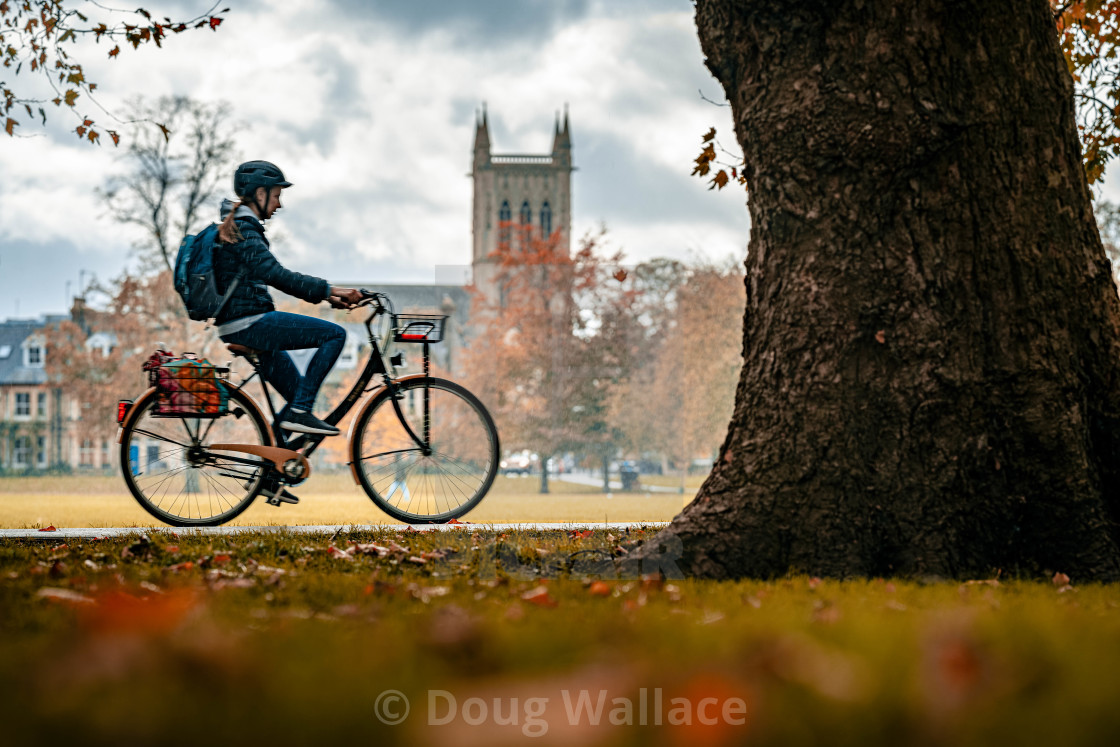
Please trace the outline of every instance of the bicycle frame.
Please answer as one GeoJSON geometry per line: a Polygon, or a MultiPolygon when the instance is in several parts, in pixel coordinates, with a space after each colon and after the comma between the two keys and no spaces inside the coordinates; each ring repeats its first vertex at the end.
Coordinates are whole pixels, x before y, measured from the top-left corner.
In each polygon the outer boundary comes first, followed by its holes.
{"type": "MultiPolygon", "coordinates": [[[[424,396],[424,432],[422,437],[413,430],[401,409],[395,387],[395,381],[385,364],[383,353],[377,337],[373,332],[372,325],[377,318],[388,312],[377,295],[369,297],[373,300],[371,313],[364,322],[371,349],[369,357],[358,379],[344,398],[323,421],[336,426],[360,400],[363,394],[373,390],[367,387],[376,376],[381,376],[383,384],[390,394],[395,412],[404,429],[426,456],[430,453],[430,435],[429,431],[430,417],[428,396],[424,396]]],[[[301,434],[285,440],[277,425],[274,429],[278,444],[309,457],[327,436],[320,434],[301,434]]],[[[250,360],[254,367],[254,373],[242,381],[236,389],[241,390],[255,377],[259,377],[268,408],[274,422],[277,416],[268,385],[254,361],[250,360]]],[[[430,375],[429,342],[423,342],[424,378],[430,375]]]]}

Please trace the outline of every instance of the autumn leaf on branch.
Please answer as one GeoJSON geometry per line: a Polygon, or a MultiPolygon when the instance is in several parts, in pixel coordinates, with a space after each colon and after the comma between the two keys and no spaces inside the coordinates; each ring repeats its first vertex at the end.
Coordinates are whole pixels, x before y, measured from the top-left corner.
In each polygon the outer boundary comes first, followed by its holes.
{"type": "MultiPolygon", "coordinates": [[[[193,28],[206,27],[216,32],[229,8],[218,10],[217,3],[202,14],[188,20],[174,21],[166,17],[159,23],[152,21],[152,14],[141,7],[131,12],[138,22],[93,21],[81,12],[67,8],[61,0],[24,0],[14,3],[2,0],[0,4],[0,63],[18,76],[22,73],[43,84],[45,95],[5,88],[0,99],[0,114],[6,118],[5,132],[14,137],[15,127],[23,123],[21,108],[34,121],[32,106],[49,101],[60,107],[63,102],[72,109],[81,95],[89,97],[98,85],[87,80],[81,64],[75,59],[73,45],[81,37],[92,37],[96,44],[103,38],[123,40],[135,49],[153,41],[159,49],[169,29],[177,33],[193,28]],[[62,84],[70,87],[64,92],[59,88],[62,84]]],[[[92,143],[99,143],[100,131],[96,123],[79,125],[85,130],[79,134],[92,143]]],[[[118,42],[108,53],[108,59],[119,59],[121,46],[118,42]]],[[[125,13],[95,4],[98,11],[125,13]]],[[[46,112],[39,106],[42,127],[46,124],[46,112]]],[[[119,143],[119,136],[113,136],[114,145],[119,143]]]]}

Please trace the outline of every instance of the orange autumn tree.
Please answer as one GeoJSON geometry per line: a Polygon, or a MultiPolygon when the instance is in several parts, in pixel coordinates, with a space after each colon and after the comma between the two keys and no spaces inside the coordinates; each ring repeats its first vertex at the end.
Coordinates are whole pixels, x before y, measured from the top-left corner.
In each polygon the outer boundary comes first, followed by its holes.
{"type": "Polygon", "coordinates": [[[484,401],[494,416],[505,450],[529,449],[540,455],[542,493],[549,492],[546,462],[565,449],[595,454],[612,449],[614,436],[607,420],[606,400],[609,389],[627,367],[628,345],[619,341],[627,333],[626,314],[618,313],[633,297],[618,279],[625,279],[620,253],[601,255],[602,235],[585,237],[574,254],[569,255],[558,232],[543,238],[526,225],[502,226],[505,238],[491,256],[496,268],[495,298],[474,291],[472,318],[481,320],[464,356],[465,384],[484,401]]]}
{"type": "Polygon", "coordinates": [[[213,329],[189,320],[174,289],[170,271],[145,276],[125,275],[93,291],[102,303],[86,306],[84,299],[75,307],[73,318],[47,329],[46,344],[50,354],[46,357],[47,374],[78,402],[79,420],[76,425],[78,438],[107,438],[115,432],[116,401],[137,397],[148,385],[140,366],[161,343],[177,353],[189,351],[223,366],[229,357],[213,329]],[[94,341],[104,342],[105,346],[91,345],[94,341]]]}
{"type": "MultiPolygon", "coordinates": [[[[96,4],[82,4],[82,12],[74,8],[75,3],[64,0],[0,0],[0,65],[0,124],[9,136],[15,136],[17,127],[27,124],[46,125],[48,105],[69,109],[78,123],[74,130],[77,137],[91,143],[98,143],[103,129],[117,146],[121,137],[115,130],[101,127],[88,110],[98,85],[86,77],[85,70],[77,58],[80,40],[105,41],[104,51],[114,61],[122,51],[148,44],[161,48],[169,36],[195,29],[217,29],[228,9],[218,10],[217,2],[204,14],[188,19],[156,18],[142,7],[132,11],[115,10],[96,4]],[[21,75],[34,76],[41,85],[34,93],[17,90],[16,84],[7,79],[21,75]],[[133,16],[129,21],[116,22],[121,13],[133,16]]],[[[160,125],[166,135],[169,130],[160,125]]]]}
{"type": "Polygon", "coordinates": [[[695,457],[712,457],[724,438],[733,407],[735,388],[741,368],[741,320],[745,303],[742,269],[733,263],[726,266],[704,265],[683,268],[674,287],[647,291],[654,302],[661,301],[668,312],[647,341],[648,362],[633,367],[625,381],[615,389],[610,399],[610,416],[624,432],[628,448],[639,454],[657,453],[679,467],[683,489],[688,466],[695,457]]]}

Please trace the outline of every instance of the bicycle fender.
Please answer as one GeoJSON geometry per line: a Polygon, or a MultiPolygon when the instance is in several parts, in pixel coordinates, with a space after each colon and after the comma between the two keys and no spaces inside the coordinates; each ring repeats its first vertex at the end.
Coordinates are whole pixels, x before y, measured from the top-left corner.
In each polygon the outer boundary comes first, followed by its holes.
{"type": "MultiPolygon", "coordinates": [[[[351,420],[347,435],[347,442],[351,460],[349,464],[352,477],[356,485],[361,486],[356,463],[352,460],[356,446],[353,441],[357,424],[380,394],[387,389],[383,384],[373,389],[370,393],[362,402],[356,414],[351,420]]],[[[393,381],[397,383],[402,383],[415,379],[432,378],[420,373],[404,376],[393,381]]]]}
{"type": "MultiPolygon", "coordinates": [[[[158,391],[153,387],[147,390],[134,401],[125,419],[120,425],[118,432],[117,443],[120,444],[123,437],[123,433],[126,426],[130,425],[138,416],[144,404],[148,398],[156,396],[158,391]]],[[[261,417],[261,421],[267,425],[269,420],[256,402],[251,397],[247,397],[248,401],[261,417]]],[[[271,427],[266,427],[266,431],[270,446],[276,446],[275,435],[271,427]]]]}

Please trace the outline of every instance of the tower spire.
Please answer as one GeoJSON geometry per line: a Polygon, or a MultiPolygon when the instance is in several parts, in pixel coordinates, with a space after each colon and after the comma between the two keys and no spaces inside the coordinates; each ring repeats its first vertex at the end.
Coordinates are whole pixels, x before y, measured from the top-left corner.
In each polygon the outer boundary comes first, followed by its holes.
{"type": "Polygon", "coordinates": [[[474,163],[476,167],[489,162],[491,148],[488,129],[488,122],[485,102],[482,102],[481,112],[476,112],[476,130],[474,144],[474,163]]]}

